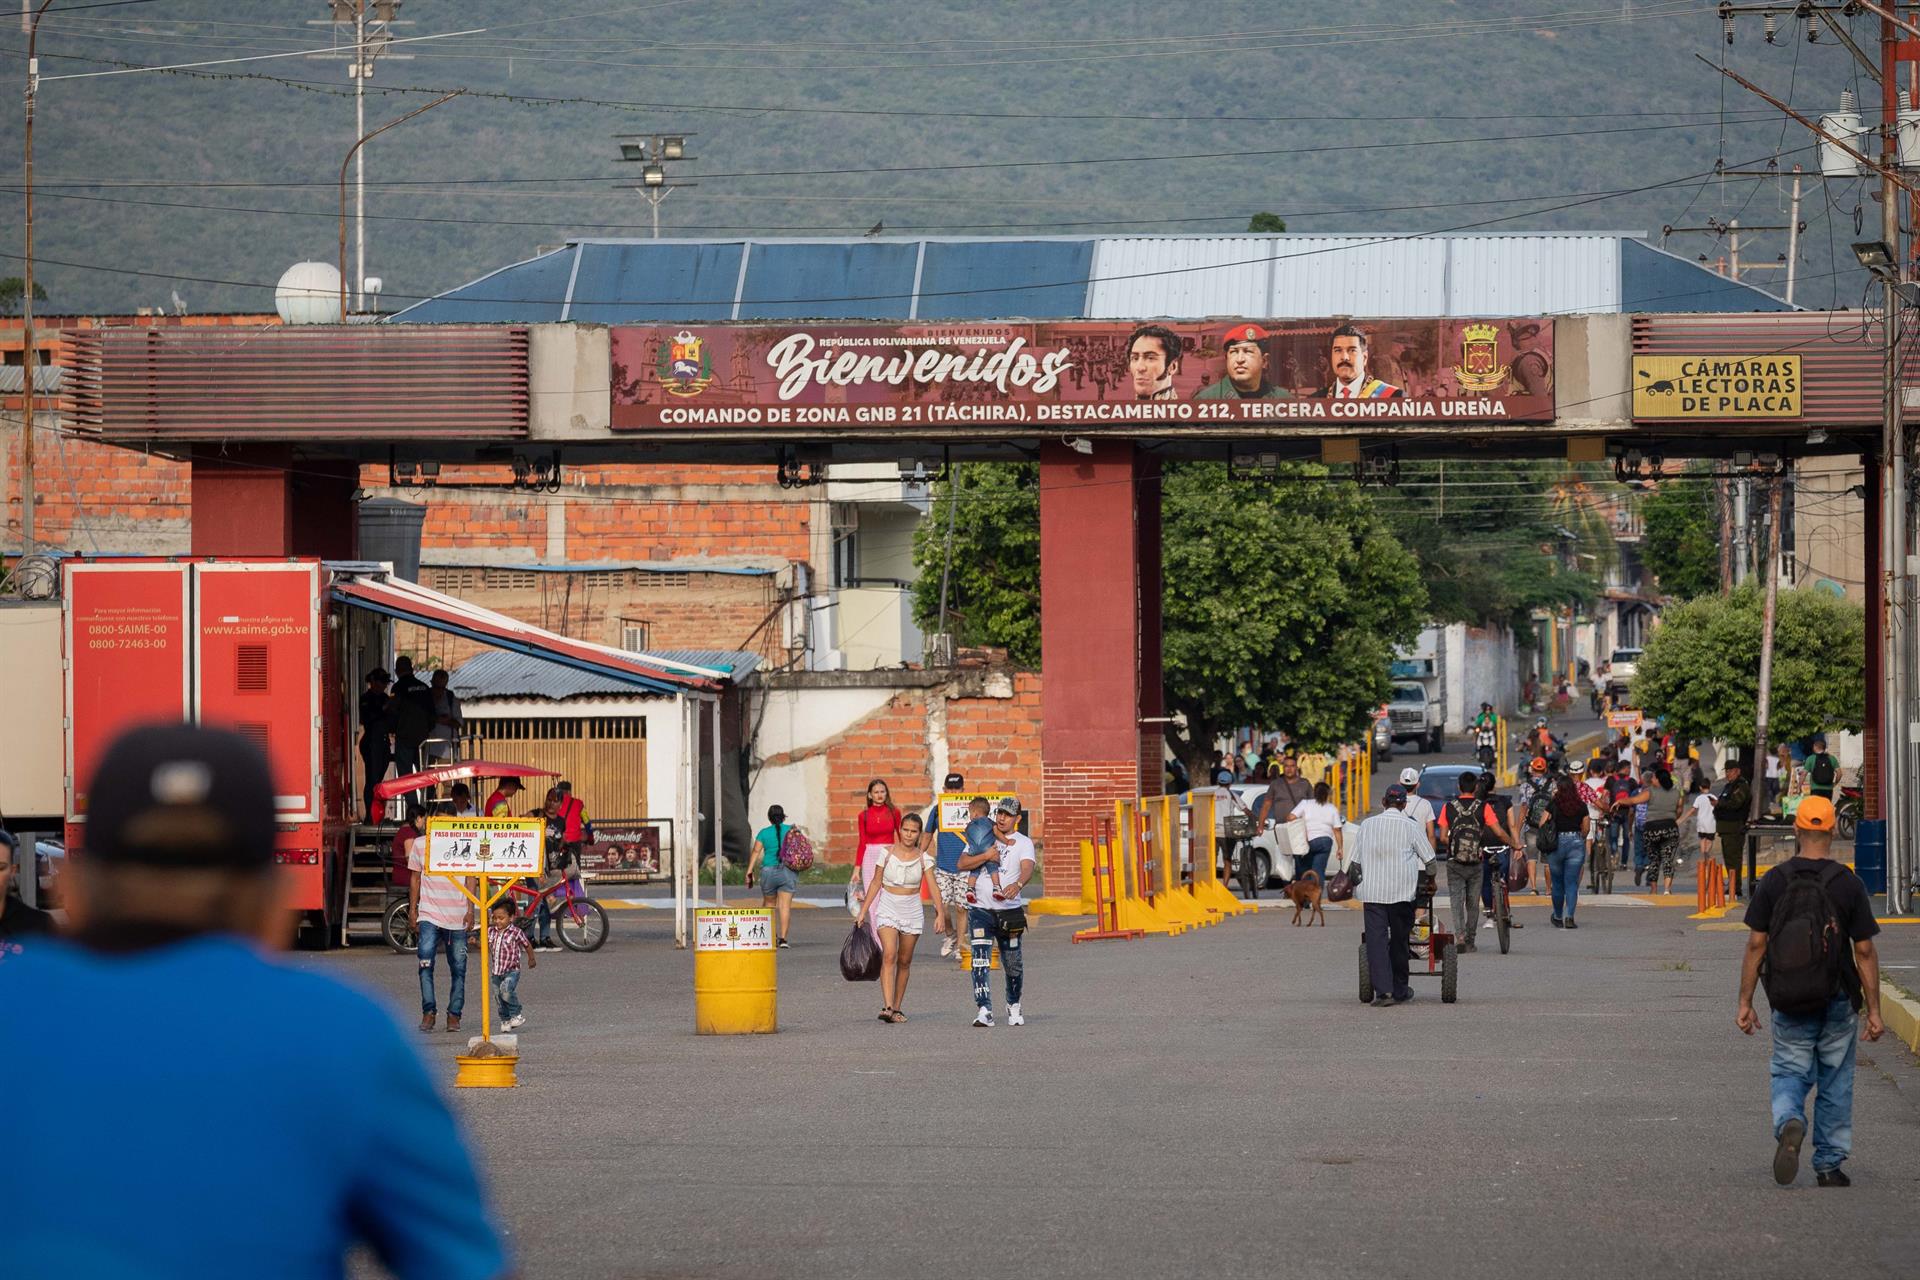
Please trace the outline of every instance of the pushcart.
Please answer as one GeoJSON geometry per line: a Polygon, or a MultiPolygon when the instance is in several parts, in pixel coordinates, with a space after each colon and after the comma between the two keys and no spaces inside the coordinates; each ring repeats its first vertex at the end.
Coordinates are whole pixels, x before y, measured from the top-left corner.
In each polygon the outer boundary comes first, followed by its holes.
{"type": "MultiPolygon", "coordinates": [[[[1418,880],[1414,902],[1416,917],[1411,939],[1410,976],[1439,976],[1442,1003],[1457,1002],[1458,960],[1457,939],[1440,921],[1434,908],[1438,880],[1431,871],[1422,871],[1418,880]]],[[[1374,985],[1371,978],[1365,936],[1363,931],[1358,955],[1359,999],[1364,1005],[1374,1001],[1374,985]]]]}

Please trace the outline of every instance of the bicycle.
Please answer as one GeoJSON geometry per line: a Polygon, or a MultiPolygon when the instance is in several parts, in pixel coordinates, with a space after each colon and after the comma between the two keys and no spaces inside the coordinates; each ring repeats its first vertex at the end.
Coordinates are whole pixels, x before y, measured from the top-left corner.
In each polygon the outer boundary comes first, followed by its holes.
{"type": "Polygon", "coordinates": [[[1589,880],[1589,892],[1596,894],[1613,892],[1615,865],[1613,842],[1609,837],[1609,831],[1605,828],[1591,840],[1588,856],[1589,880]]]}
{"type": "MultiPolygon", "coordinates": [[[[517,915],[524,920],[536,919],[539,905],[557,894],[561,900],[559,904],[547,902],[550,916],[561,943],[566,949],[583,954],[598,951],[610,933],[608,918],[603,907],[587,895],[577,875],[569,875],[546,889],[536,890],[516,881],[508,886],[508,892],[518,904],[517,915]]],[[[383,935],[391,948],[400,954],[417,950],[417,931],[412,924],[409,900],[403,895],[389,906],[383,921],[383,935]]]]}
{"type": "Polygon", "coordinates": [[[1494,922],[1500,954],[1510,953],[1511,918],[1509,879],[1516,850],[1503,846],[1491,846],[1484,850],[1484,858],[1492,864],[1490,876],[1493,900],[1489,915],[1494,922]]]}

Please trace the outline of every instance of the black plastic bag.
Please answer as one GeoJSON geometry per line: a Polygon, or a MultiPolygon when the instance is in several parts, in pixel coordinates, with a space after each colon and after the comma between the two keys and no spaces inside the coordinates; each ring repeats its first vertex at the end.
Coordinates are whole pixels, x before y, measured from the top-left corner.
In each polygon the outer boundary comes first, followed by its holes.
{"type": "Polygon", "coordinates": [[[840,956],[840,967],[844,977],[851,982],[877,981],[880,972],[882,958],[881,949],[864,923],[857,923],[844,944],[840,956]]]}

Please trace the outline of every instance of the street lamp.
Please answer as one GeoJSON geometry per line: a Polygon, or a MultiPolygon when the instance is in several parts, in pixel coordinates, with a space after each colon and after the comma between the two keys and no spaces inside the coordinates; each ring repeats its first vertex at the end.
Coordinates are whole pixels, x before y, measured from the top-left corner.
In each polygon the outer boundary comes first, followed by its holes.
{"type": "Polygon", "coordinates": [[[465,88],[452,91],[361,136],[349,150],[341,165],[339,176],[339,208],[338,257],[341,319],[344,324],[347,314],[347,277],[345,268],[347,235],[347,171],[355,156],[366,142],[393,127],[465,93],[465,88]]]}
{"type": "Polygon", "coordinates": [[[686,153],[686,139],[693,135],[615,135],[620,147],[620,159],[624,162],[640,163],[642,167],[639,184],[623,184],[640,191],[651,208],[653,238],[659,238],[659,206],[673,190],[698,184],[671,182],[666,163],[695,159],[686,153]]]}

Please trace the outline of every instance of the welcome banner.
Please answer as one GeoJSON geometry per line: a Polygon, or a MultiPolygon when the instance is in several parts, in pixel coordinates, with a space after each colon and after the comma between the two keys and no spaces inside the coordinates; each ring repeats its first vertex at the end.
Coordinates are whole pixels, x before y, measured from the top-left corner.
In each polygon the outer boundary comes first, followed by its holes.
{"type": "Polygon", "coordinates": [[[757,427],[843,428],[1068,427],[1323,423],[1341,425],[1452,422],[1540,422],[1554,419],[1552,320],[1320,320],[1190,322],[966,322],[886,325],[705,325],[615,328],[611,333],[613,429],[627,431],[757,427]]]}

